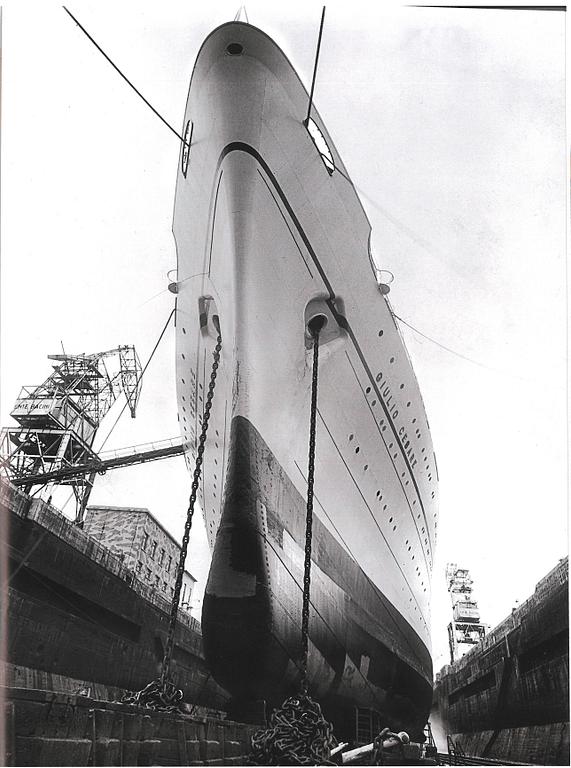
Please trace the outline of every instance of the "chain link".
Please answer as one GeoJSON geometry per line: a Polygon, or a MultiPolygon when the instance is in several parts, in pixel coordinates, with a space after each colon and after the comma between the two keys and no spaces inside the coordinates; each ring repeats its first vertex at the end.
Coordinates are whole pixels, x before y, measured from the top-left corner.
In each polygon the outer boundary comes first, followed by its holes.
{"type": "Polygon", "coordinates": [[[280,708],[276,709],[272,714],[269,727],[255,733],[251,738],[252,751],[249,757],[250,764],[263,766],[280,765],[335,765],[330,759],[332,749],[336,743],[331,724],[323,716],[320,705],[304,694],[286,699],[280,708]]]}
{"type": "Polygon", "coordinates": [[[222,341],[220,331],[217,337],[217,342],[213,354],[213,361],[210,380],[204,409],[201,432],[199,442],[188,509],[177,572],[171,609],[169,628],[161,672],[160,680],[161,688],[165,688],[169,680],[169,675],[181,589],[192,521],[200,479],[208,427],[221,351],[222,341]]]}
{"type": "Polygon", "coordinates": [[[300,695],[285,700],[281,707],[272,712],[269,727],[254,734],[251,739],[252,751],[249,760],[252,765],[336,765],[331,760],[331,750],[337,744],[331,723],[324,718],[319,704],[308,695],[308,676],[307,672],[308,658],[313,506],[318,378],[319,335],[325,321],[324,316],[316,316],[307,326],[313,338],[313,360],[309,439],[308,484],[302,614],[302,637],[301,658],[299,666],[301,672],[300,695]]]}
{"type": "Polygon", "coordinates": [[[157,711],[171,712],[180,713],[183,696],[183,691],[176,688],[172,682],[168,682],[162,687],[160,679],[153,681],[140,691],[132,694],[123,696],[121,703],[147,708],[157,711]]]}
{"type": "Polygon", "coordinates": [[[302,624],[301,681],[301,695],[307,695],[308,687],[307,665],[308,661],[310,592],[313,512],[313,498],[315,455],[318,375],[319,336],[323,321],[319,317],[308,327],[313,337],[313,363],[310,420],[307,499],[306,518],[306,535],[303,585],[302,624]],[[322,322],[314,322],[318,320],[322,322]]]}

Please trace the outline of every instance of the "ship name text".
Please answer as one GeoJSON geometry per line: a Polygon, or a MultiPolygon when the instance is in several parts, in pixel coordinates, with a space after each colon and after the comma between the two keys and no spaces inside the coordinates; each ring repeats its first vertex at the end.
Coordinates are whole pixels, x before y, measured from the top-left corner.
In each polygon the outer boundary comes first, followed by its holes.
{"type": "MultiPolygon", "coordinates": [[[[398,407],[390,387],[387,383],[382,381],[384,375],[380,372],[376,377],[376,381],[381,383],[382,390],[380,392],[384,403],[393,421],[397,419],[399,414],[398,407]]],[[[412,446],[412,442],[409,437],[404,426],[401,426],[398,431],[398,435],[399,441],[403,450],[410,462],[411,469],[414,469],[418,462],[412,446]]]]}

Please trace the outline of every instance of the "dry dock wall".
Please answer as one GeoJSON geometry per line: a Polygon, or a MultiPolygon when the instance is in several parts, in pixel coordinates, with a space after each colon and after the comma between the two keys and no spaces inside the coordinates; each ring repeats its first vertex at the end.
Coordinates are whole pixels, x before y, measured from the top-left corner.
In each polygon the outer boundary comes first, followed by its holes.
{"type": "Polygon", "coordinates": [[[569,663],[568,640],[569,613],[568,594],[568,562],[565,558],[537,584],[535,593],[461,659],[446,667],[437,675],[433,703],[433,718],[440,721],[444,732],[458,740],[466,753],[482,757],[543,764],[569,764],[569,663]]]}
{"type": "Polygon", "coordinates": [[[504,729],[495,734],[492,730],[473,733],[453,734],[452,739],[461,745],[467,755],[481,756],[486,751],[486,758],[538,765],[569,765],[569,722],[564,723],[553,723],[546,725],[504,729]]]}
{"type": "MultiPolygon", "coordinates": [[[[41,500],[32,500],[5,482],[0,482],[0,511],[10,522],[8,557],[10,571],[8,597],[8,660],[10,664],[11,685],[28,688],[32,677],[32,687],[47,687],[51,676],[87,681],[93,693],[98,686],[133,691],[141,689],[157,675],[163,655],[168,629],[170,604],[122,563],[121,559],[75,526],[55,509],[41,500]],[[28,670],[36,670],[35,677],[28,670]]],[[[200,623],[179,610],[171,668],[177,686],[183,689],[188,701],[222,711],[228,699],[227,693],[214,682],[205,665],[200,623]]]]}
{"type": "Polygon", "coordinates": [[[249,750],[250,736],[260,727],[216,719],[196,718],[168,713],[160,713],[123,704],[96,701],[86,697],[23,689],[5,689],[7,694],[6,711],[6,760],[4,764],[8,766],[99,766],[242,765],[249,750]]]}

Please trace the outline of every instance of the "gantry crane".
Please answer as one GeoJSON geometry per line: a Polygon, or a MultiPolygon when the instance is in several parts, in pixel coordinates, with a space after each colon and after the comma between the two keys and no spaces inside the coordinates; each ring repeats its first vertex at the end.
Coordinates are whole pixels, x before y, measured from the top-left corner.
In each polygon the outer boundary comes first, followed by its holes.
{"type": "Polygon", "coordinates": [[[72,487],[76,500],[76,521],[81,522],[96,473],[101,469],[101,461],[93,449],[94,439],[102,420],[121,393],[125,394],[131,415],[134,419],[141,386],[141,366],[134,346],[120,346],[115,349],[91,354],[62,355],[49,355],[47,358],[57,362],[51,375],[39,386],[23,387],[11,413],[19,426],[3,429],[0,438],[0,450],[2,471],[10,481],[28,492],[35,486],[55,481],[72,487]]]}
{"type": "Polygon", "coordinates": [[[455,564],[448,564],[446,568],[446,575],[447,589],[451,596],[453,612],[453,619],[448,626],[449,644],[450,649],[451,663],[462,656],[467,651],[469,646],[477,643],[484,637],[486,630],[486,625],[480,622],[480,614],[477,602],[472,597],[472,588],[473,582],[468,569],[460,568],[455,564]]]}

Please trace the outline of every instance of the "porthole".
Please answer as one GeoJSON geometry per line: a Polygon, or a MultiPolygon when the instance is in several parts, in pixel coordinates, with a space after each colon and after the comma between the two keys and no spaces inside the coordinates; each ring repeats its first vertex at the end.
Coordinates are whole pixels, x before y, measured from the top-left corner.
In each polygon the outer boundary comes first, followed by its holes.
{"type": "Polygon", "coordinates": [[[411,405],[411,401],[408,401],[406,405],[408,407],[412,406],[411,405]]]}
{"type": "Polygon", "coordinates": [[[391,356],[390,361],[391,364],[394,363],[395,359],[396,358],[392,357],[391,356]]]}
{"type": "Polygon", "coordinates": [[[401,390],[404,389],[404,384],[402,383],[401,382],[400,387],[401,390]]]}
{"type": "Polygon", "coordinates": [[[186,359],[184,354],[182,353],[181,352],[181,356],[184,361],[186,359]]]}
{"type": "Polygon", "coordinates": [[[363,470],[366,471],[368,470],[368,466],[367,464],[365,465],[364,466],[363,470]]]}
{"type": "Polygon", "coordinates": [[[383,330],[379,330],[378,335],[380,337],[382,337],[384,333],[384,331],[383,330]]]}
{"type": "Polygon", "coordinates": [[[186,334],[186,331],[184,327],[182,328],[183,334],[186,334]]]}
{"type": "Polygon", "coordinates": [[[360,448],[358,445],[355,450],[356,455],[358,452],[359,454],[360,448]]]}
{"type": "Polygon", "coordinates": [[[181,380],[184,385],[186,383],[183,377],[181,380]]]}
{"type": "Polygon", "coordinates": [[[366,394],[369,394],[371,392],[371,388],[372,387],[368,386],[365,391],[366,391],[366,394]]]}
{"type": "Polygon", "coordinates": [[[354,434],[350,434],[348,438],[350,442],[351,441],[354,439],[354,434]]]}
{"type": "Polygon", "coordinates": [[[396,525],[394,526],[393,527],[393,531],[396,531],[397,527],[396,525]]]}
{"type": "Polygon", "coordinates": [[[377,401],[375,400],[373,400],[371,404],[373,406],[375,406],[377,401]]]}
{"type": "Polygon", "coordinates": [[[379,372],[376,377],[376,381],[379,382],[380,382],[380,381],[382,377],[382,373],[380,372],[379,372]]]}
{"type": "Polygon", "coordinates": [[[392,523],[394,518],[392,517],[389,518],[389,523],[392,523]]]}

